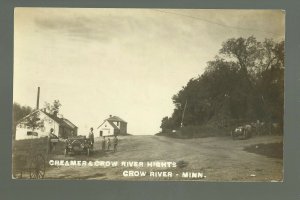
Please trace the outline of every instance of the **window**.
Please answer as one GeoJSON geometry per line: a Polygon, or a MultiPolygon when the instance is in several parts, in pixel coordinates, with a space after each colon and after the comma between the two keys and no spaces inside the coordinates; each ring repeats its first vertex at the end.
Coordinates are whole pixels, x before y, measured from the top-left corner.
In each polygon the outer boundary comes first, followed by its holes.
{"type": "Polygon", "coordinates": [[[29,131],[27,132],[27,136],[38,136],[38,133],[37,132],[29,131]]]}

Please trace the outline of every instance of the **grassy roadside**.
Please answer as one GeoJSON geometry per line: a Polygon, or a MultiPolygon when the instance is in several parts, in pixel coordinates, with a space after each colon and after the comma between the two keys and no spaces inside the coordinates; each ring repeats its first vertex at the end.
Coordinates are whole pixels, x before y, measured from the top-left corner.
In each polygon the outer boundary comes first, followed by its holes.
{"type": "Polygon", "coordinates": [[[283,157],[283,143],[281,142],[279,143],[274,143],[264,144],[264,143],[252,145],[244,148],[244,150],[251,153],[255,153],[257,154],[266,156],[270,158],[277,158],[282,159],[283,157]]]}

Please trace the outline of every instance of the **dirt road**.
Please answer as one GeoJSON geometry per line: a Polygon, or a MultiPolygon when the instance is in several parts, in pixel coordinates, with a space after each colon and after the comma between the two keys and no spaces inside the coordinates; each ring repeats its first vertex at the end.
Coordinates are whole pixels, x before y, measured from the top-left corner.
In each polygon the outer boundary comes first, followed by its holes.
{"type": "Polygon", "coordinates": [[[96,138],[95,147],[96,151],[90,158],[83,155],[75,155],[66,157],[58,155],[52,159],[57,160],[61,160],[100,161],[117,161],[119,165],[114,167],[92,166],[50,166],[46,173],[46,178],[51,179],[79,179],[134,180],[179,180],[220,181],[279,181],[283,179],[283,159],[272,158],[244,151],[244,147],[262,143],[273,143],[282,142],[282,136],[268,136],[254,137],[248,140],[233,140],[229,137],[219,137],[188,139],[179,139],[169,138],[162,136],[127,136],[125,137],[120,137],[119,147],[117,152],[106,152],[98,151],[100,148],[100,141],[96,138]],[[149,161],[173,162],[177,163],[177,167],[149,167],[144,164],[149,161]],[[206,178],[182,178],[182,172],[195,172],[202,173],[206,178]],[[174,175],[171,177],[152,177],[147,175],[151,172],[163,171],[170,172],[174,175]],[[120,166],[122,161],[126,162],[131,161],[143,162],[143,167],[120,166]],[[124,171],[144,171],[148,174],[145,176],[136,176],[128,177],[124,171]]]}

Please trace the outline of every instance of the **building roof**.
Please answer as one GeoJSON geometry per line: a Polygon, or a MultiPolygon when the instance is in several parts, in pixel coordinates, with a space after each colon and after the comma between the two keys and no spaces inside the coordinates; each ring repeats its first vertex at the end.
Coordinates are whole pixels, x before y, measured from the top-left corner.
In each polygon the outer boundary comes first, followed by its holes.
{"type": "Polygon", "coordinates": [[[62,118],[62,120],[70,126],[74,128],[77,128],[77,126],[72,123],[72,122],[65,118],[62,118]]]}
{"type": "Polygon", "coordinates": [[[61,123],[61,119],[56,116],[46,112],[42,110],[40,110],[40,111],[49,117],[56,122],[60,124],[61,123]]]}
{"type": "Polygon", "coordinates": [[[61,126],[72,128],[73,129],[78,127],[75,125],[67,119],[65,118],[60,118],[55,115],[53,115],[42,110],[39,110],[55,121],[61,126]]]}
{"type": "Polygon", "coordinates": [[[96,128],[99,129],[106,121],[115,129],[120,129],[111,121],[105,120],[101,123],[103,124],[101,124],[96,128]]]}
{"type": "Polygon", "coordinates": [[[108,121],[109,124],[115,129],[119,129],[112,121],[108,121]]]}
{"type": "Polygon", "coordinates": [[[105,120],[107,120],[108,121],[117,122],[121,122],[128,123],[119,117],[117,116],[111,116],[105,120]]]}
{"type": "Polygon", "coordinates": [[[114,129],[118,129],[120,128],[116,126],[113,122],[122,122],[127,124],[128,123],[119,117],[117,116],[110,116],[110,117],[104,120],[97,128],[98,130],[106,121],[110,123],[109,124],[113,126],[114,129]]]}
{"type": "Polygon", "coordinates": [[[18,123],[22,122],[23,120],[27,118],[33,114],[37,112],[41,112],[43,113],[56,122],[61,126],[72,128],[73,129],[78,127],[75,125],[67,119],[65,118],[60,118],[45,111],[41,109],[39,110],[35,110],[17,122],[18,123]]]}

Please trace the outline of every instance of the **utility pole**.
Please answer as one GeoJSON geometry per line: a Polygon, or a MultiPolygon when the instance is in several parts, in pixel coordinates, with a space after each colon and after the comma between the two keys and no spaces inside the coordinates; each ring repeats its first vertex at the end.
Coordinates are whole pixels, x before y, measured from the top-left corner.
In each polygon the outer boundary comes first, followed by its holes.
{"type": "Polygon", "coordinates": [[[187,104],[187,100],[186,100],[183,112],[182,117],[181,123],[181,127],[183,127],[183,124],[184,116],[187,104]]]}
{"type": "Polygon", "coordinates": [[[37,96],[36,108],[38,111],[39,107],[39,103],[40,93],[40,87],[38,87],[37,96]]]}

